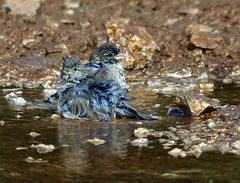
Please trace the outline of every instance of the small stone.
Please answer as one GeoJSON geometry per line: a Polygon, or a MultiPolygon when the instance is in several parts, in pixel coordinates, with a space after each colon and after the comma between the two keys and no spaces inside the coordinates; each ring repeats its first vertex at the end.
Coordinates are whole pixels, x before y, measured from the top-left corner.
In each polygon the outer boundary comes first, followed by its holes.
{"type": "Polygon", "coordinates": [[[12,98],[17,98],[18,96],[17,97],[16,93],[12,92],[8,94],[4,97],[7,99],[12,98]]]}
{"type": "Polygon", "coordinates": [[[232,147],[237,148],[235,149],[240,149],[240,140],[237,140],[239,141],[234,141],[236,142],[232,143],[232,147]]]}
{"type": "Polygon", "coordinates": [[[21,91],[16,91],[15,94],[20,95],[24,92],[21,91]]]}
{"type": "Polygon", "coordinates": [[[80,3],[76,1],[70,0],[64,0],[64,7],[68,9],[76,9],[80,7],[80,3]]]}
{"type": "Polygon", "coordinates": [[[158,108],[161,107],[161,104],[156,104],[155,103],[154,108],[158,108]]]}
{"type": "Polygon", "coordinates": [[[132,141],[131,142],[132,145],[134,146],[143,147],[147,147],[150,142],[149,142],[147,138],[139,138],[137,139],[136,139],[132,141]]]}
{"type": "Polygon", "coordinates": [[[177,144],[176,143],[176,142],[172,140],[168,141],[166,143],[162,144],[164,147],[169,147],[177,144]]]}
{"type": "Polygon", "coordinates": [[[28,149],[28,147],[17,147],[16,150],[24,150],[28,149]]]}
{"type": "Polygon", "coordinates": [[[25,46],[30,43],[35,42],[35,39],[24,39],[22,42],[23,45],[25,46]]]}
{"type": "Polygon", "coordinates": [[[149,130],[146,128],[138,128],[134,130],[134,135],[139,138],[147,137],[149,134],[149,130]]]}
{"type": "Polygon", "coordinates": [[[199,158],[201,156],[202,152],[202,150],[200,146],[198,145],[193,145],[191,148],[191,152],[194,156],[195,155],[196,158],[199,158]]]}
{"type": "Polygon", "coordinates": [[[0,126],[3,126],[7,123],[5,121],[1,120],[0,122],[0,126]]]}
{"type": "Polygon", "coordinates": [[[225,84],[231,84],[232,83],[232,79],[230,77],[226,77],[221,81],[225,84]]]}
{"type": "Polygon", "coordinates": [[[16,115],[17,120],[18,119],[22,118],[22,116],[18,114],[19,115],[16,115]]]}
{"type": "Polygon", "coordinates": [[[214,91],[214,83],[199,83],[199,89],[202,91],[214,91]]]}
{"type": "Polygon", "coordinates": [[[180,20],[177,18],[173,18],[171,19],[167,19],[167,21],[163,24],[166,25],[172,25],[176,23],[176,22],[180,20]]]}
{"type": "Polygon", "coordinates": [[[86,141],[97,146],[98,145],[104,144],[105,142],[105,140],[97,138],[93,138],[95,139],[89,139],[86,141]]]}
{"type": "Polygon", "coordinates": [[[45,154],[51,152],[55,149],[54,145],[47,145],[43,144],[40,144],[36,145],[32,145],[31,148],[36,148],[38,153],[41,154],[45,154]]]}
{"type": "Polygon", "coordinates": [[[74,10],[70,9],[67,9],[62,12],[66,15],[74,15],[75,14],[74,10]]]}
{"type": "Polygon", "coordinates": [[[25,159],[26,162],[31,163],[34,159],[35,158],[29,157],[25,159]]]}
{"type": "Polygon", "coordinates": [[[57,44],[59,45],[52,46],[48,46],[47,48],[47,52],[48,54],[55,53],[59,53],[68,54],[69,52],[67,46],[64,44],[57,44]]]}
{"type": "Polygon", "coordinates": [[[208,123],[209,128],[213,129],[216,125],[213,121],[212,121],[208,123]]]}
{"type": "Polygon", "coordinates": [[[165,143],[169,140],[162,138],[160,138],[159,141],[159,143],[163,144],[164,143],[165,143]]]}
{"type": "Polygon", "coordinates": [[[9,104],[19,106],[24,106],[28,103],[27,102],[23,97],[17,97],[15,98],[8,98],[7,101],[9,104]]]}
{"type": "Polygon", "coordinates": [[[192,8],[188,9],[182,9],[177,12],[181,15],[186,15],[184,16],[189,15],[195,15],[199,13],[199,9],[197,8],[192,8]]]}
{"type": "Polygon", "coordinates": [[[61,118],[61,116],[57,114],[52,114],[51,119],[56,120],[61,118]]]}
{"type": "Polygon", "coordinates": [[[46,160],[41,159],[43,158],[35,159],[31,157],[29,157],[24,160],[28,163],[48,163],[48,161],[46,160]]]}
{"type": "Polygon", "coordinates": [[[191,45],[192,45],[199,48],[208,49],[214,49],[218,47],[219,45],[215,39],[211,36],[206,34],[195,34],[191,36],[190,41],[191,45]]]}
{"type": "Polygon", "coordinates": [[[58,29],[60,25],[58,25],[60,24],[52,20],[48,19],[47,20],[45,23],[45,26],[48,28],[54,29],[58,29]]]}
{"type": "Polygon", "coordinates": [[[240,76],[240,66],[238,65],[234,67],[230,75],[233,76],[240,76]]]}
{"type": "Polygon", "coordinates": [[[29,135],[34,138],[38,136],[40,136],[40,134],[35,132],[30,132],[29,135]]]}
{"type": "Polygon", "coordinates": [[[183,158],[187,157],[186,156],[186,152],[178,148],[176,148],[172,149],[172,150],[168,152],[168,154],[174,157],[178,157],[179,156],[183,158]]]}
{"type": "Polygon", "coordinates": [[[64,24],[70,24],[74,25],[76,23],[72,20],[68,19],[61,19],[61,23],[64,24]]]}

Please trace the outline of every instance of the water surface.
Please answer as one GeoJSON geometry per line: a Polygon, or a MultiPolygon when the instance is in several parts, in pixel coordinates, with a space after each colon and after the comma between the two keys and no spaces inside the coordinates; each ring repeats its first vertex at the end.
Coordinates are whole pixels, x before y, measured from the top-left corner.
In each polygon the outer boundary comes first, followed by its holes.
{"type": "MultiPolygon", "coordinates": [[[[222,155],[218,153],[208,153],[204,154],[198,159],[194,157],[180,158],[176,158],[169,156],[158,141],[158,139],[150,138],[151,142],[148,147],[138,147],[132,146],[129,142],[135,138],[133,134],[134,129],[141,127],[146,127],[152,129],[162,130],[177,125],[188,125],[201,119],[194,118],[168,118],[166,114],[167,110],[166,106],[170,104],[173,98],[171,95],[155,94],[143,87],[136,87],[131,90],[131,95],[134,101],[134,105],[141,110],[145,112],[160,116],[162,120],[151,122],[143,122],[139,124],[140,120],[126,119],[117,120],[107,123],[102,123],[95,121],[90,121],[84,122],[73,120],[61,119],[57,121],[50,118],[53,110],[47,106],[41,104],[42,94],[41,89],[21,89],[24,98],[33,102],[35,107],[13,107],[8,105],[5,101],[4,96],[12,90],[12,88],[0,88],[0,119],[6,122],[5,126],[0,126],[0,182],[42,182],[46,183],[59,182],[159,182],[175,183],[198,182],[208,182],[237,183],[240,179],[240,157],[233,155],[222,155]],[[28,147],[32,144],[40,144],[38,143],[53,144],[57,149],[52,152],[45,154],[36,153],[36,149],[29,148],[24,150],[15,150],[19,147],[28,147]],[[103,145],[95,146],[87,142],[87,140],[95,137],[103,139],[107,142],[103,145]],[[25,158],[32,157],[36,159],[42,158],[43,162],[39,163],[26,163],[25,158]],[[28,135],[32,131],[41,133],[41,136],[34,138],[28,135]],[[156,104],[161,104],[161,107],[155,107],[156,104]],[[22,115],[18,119],[16,115],[22,115]]],[[[206,93],[208,96],[220,99],[222,104],[240,104],[239,89],[237,86],[217,86],[214,92],[206,93]]]]}

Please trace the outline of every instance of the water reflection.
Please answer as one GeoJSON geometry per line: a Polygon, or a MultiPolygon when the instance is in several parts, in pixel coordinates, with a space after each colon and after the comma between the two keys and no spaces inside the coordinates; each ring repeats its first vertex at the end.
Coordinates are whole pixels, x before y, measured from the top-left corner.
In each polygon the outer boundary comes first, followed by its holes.
{"type": "Polygon", "coordinates": [[[123,157],[126,155],[127,149],[128,139],[132,134],[130,127],[127,122],[122,121],[122,124],[116,123],[112,123],[86,122],[81,123],[66,120],[58,123],[58,139],[60,145],[68,145],[68,147],[63,148],[62,153],[62,160],[67,172],[71,173],[82,173],[90,167],[92,167],[90,159],[96,157],[103,157],[112,156],[123,157]],[[97,138],[105,140],[104,144],[96,146],[87,142],[88,139],[92,139],[97,138]]]}

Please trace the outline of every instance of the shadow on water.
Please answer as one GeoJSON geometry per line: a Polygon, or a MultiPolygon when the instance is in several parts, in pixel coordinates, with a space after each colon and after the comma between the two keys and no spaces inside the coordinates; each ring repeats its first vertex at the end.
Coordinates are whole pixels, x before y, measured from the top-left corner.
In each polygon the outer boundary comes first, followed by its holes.
{"type": "MultiPolygon", "coordinates": [[[[108,123],[101,123],[94,121],[81,122],[74,120],[60,119],[62,120],[51,120],[51,111],[48,106],[38,105],[34,108],[19,108],[8,106],[3,97],[13,89],[7,88],[1,88],[0,93],[0,119],[6,122],[4,126],[0,126],[0,182],[42,182],[46,183],[51,182],[167,182],[171,183],[192,182],[239,182],[240,176],[240,172],[239,168],[240,164],[239,157],[232,155],[222,155],[214,153],[205,154],[198,159],[194,157],[180,158],[175,158],[168,155],[166,150],[163,149],[158,140],[153,138],[149,146],[140,148],[131,145],[129,142],[134,139],[133,130],[139,127],[146,127],[152,129],[166,129],[173,126],[180,125],[188,125],[193,122],[197,122],[201,119],[193,118],[168,118],[166,114],[167,110],[166,106],[170,104],[173,98],[172,96],[158,94],[154,94],[150,91],[144,88],[136,88],[131,91],[132,96],[134,96],[134,105],[145,112],[160,116],[161,120],[153,122],[146,122],[138,123],[138,120],[125,120],[123,119],[108,123]],[[52,144],[57,148],[52,152],[45,154],[38,154],[35,149],[29,148],[22,150],[15,150],[19,147],[28,147],[32,144],[40,144],[38,143],[52,144]],[[87,142],[87,140],[95,137],[106,140],[105,144],[95,146],[87,142]],[[30,156],[36,159],[41,158],[45,161],[41,163],[28,163],[24,160],[30,156]],[[41,136],[34,138],[28,135],[32,131],[41,133],[41,136]],[[20,114],[19,118],[15,117],[20,114]]],[[[240,103],[239,94],[239,88],[233,86],[220,88],[215,91],[206,95],[220,99],[223,104],[230,103],[231,100],[235,104],[240,103]]],[[[41,98],[41,89],[23,89],[23,94],[24,98],[38,104],[41,98]]]]}

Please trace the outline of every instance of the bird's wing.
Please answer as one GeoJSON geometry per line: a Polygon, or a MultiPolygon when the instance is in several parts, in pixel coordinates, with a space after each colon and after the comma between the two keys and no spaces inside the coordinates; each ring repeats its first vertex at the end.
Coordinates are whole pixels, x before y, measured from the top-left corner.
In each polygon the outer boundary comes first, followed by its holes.
{"type": "Polygon", "coordinates": [[[103,121],[108,121],[111,117],[115,118],[115,110],[118,103],[124,91],[117,85],[114,82],[110,81],[100,80],[96,80],[91,84],[89,88],[92,92],[90,102],[90,107],[93,114],[98,120],[103,121]]]}
{"type": "Polygon", "coordinates": [[[89,108],[89,95],[87,89],[87,87],[83,85],[84,86],[80,86],[76,84],[75,84],[61,92],[59,96],[58,105],[58,112],[62,115],[67,118],[79,119],[80,118],[86,118],[87,116],[87,112],[89,108]]]}

